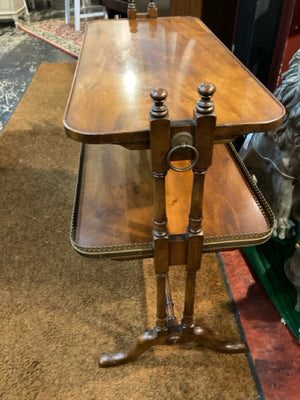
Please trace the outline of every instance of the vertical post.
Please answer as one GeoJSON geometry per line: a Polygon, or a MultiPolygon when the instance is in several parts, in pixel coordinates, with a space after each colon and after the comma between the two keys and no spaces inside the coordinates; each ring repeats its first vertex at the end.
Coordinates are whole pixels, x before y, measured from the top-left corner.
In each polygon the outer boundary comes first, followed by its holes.
{"type": "Polygon", "coordinates": [[[154,1],[149,1],[147,9],[147,11],[149,18],[157,18],[158,16],[158,9],[156,5],[156,2],[154,1]]]}
{"type": "Polygon", "coordinates": [[[152,165],[154,194],[154,216],[153,227],[154,249],[154,266],[157,279],[157,323],[156,325],[158,329],[167,329],[166,298],[166,282],[169,266],[169,248],[166,209],[165,178],[168,168],[166,157],[170,144],[170,122],[167,108],[164,103],[167,97],[167,92],[163,89],[156,89],[151,92],[151,97],[154,103],[150,112],[150,122],[151,126],[150,141],[152,165]]]}
{"type": "Polygon", "coordinates": [[[196,282],[196,274],[201,265],[203,242],[202,219],[203,221],[203,204],[205,175],[208,168],[211,164],[213,152],[214,138],[214,133],[216,121],[216,116],[214,110],[214,103],[211,98],[215,91],[215,86],[210,83],[203,83],[197,88],[201,98],[198,102],[194,112],[195,128],[195,146],[199,154],[199,159],[193,169],[194,174],[188,230],[188,246],[186,272],[185,303],[183,318],[182,323],[184,328],[193,328],[194,303],[196,282]]]}
{"type": "Polygon", "coordinates": [[[75,25],[75,29],[76,31],[80,31],[80,0],[74,0],[74,13],[75,25]]]}
{"type": "Polygon", "coordinates": [[[137,15],[137,12],[135,0],[129,0],[127,10],[127,15],[128,19],[136,19],[137,15]]]}

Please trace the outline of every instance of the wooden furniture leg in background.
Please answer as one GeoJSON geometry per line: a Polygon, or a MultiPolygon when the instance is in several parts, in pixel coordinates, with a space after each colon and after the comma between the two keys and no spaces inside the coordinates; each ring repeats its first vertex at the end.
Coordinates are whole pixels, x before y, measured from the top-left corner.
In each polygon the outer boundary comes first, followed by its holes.
{"type": "Polygon", "coordinates": [[[155,1],[149,1],[149,2],[147,6],[147,13],[138,13],[137,11],[136,4],[135,0],[129,0],[128,3],[127,12],[127,16],[130,20],[139,18],[143,19],[144,18],[157,18],[158,16],[158,10],[155,1]]]}
{"type": "Polygon", "coordinates": [[[198,91],[201,97],[194,112],[194,124],[191,128],[192,133],[178,131],[173,135],[165,101],[168,95],[164,89],[158,89],[151,92],[151,96],[154,103],[150,112],[151,128],[151,136],[150,134],[154,192],[154,223],[153,230],[154,252],[154,267],[157,280],[157,318],[156,327],[140,336],[129,351],[103,356],[99,362],[100,367],[108,367],[120,365],[135,359],[149,348],[156,345],[168,345],[178,343],[195,342],[208,347],[214,350],[226,353],[237,353],[246,351],[246,344],[240,341],[231,341],[219,340],[208,329],[195,325],[193,320],[196,279],[196,273],[200,269],[203,243],[202,220],[205,173],[211,164],[214,140],[213,134],[215,129],[216,118],[214,110],[214,104],[211,98],[215,90],[214,84],[206,83],[199,86],[198,91]],[[166,174],[169,168],[182,171],[172,165],[172,156],[176,151],[190,149],[193,157],[191,164],[187,169],[193,168],[194,175],[189,223],[187,231],[187,251],[185,297],[184,315],[180,325],[177,320],[174,313],[170,287],[168,279],[170,245],[167,224],[165,183],[166,174]],[[191,139],[192,142],[186,143],[186,138],[191,139]]]}

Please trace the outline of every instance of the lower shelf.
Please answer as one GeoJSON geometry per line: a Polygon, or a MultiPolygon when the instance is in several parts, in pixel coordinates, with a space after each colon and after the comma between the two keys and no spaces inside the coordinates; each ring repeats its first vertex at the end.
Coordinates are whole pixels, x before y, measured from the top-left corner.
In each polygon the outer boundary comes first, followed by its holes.
{"type": "MultiPolygon", "coordinates": [[[[152,237],[153,213],[152,173],[149,150],[129,150],[117,145],[83,145],[80,163],[78,181],[71,230],[71,242],[75,249],[83,255],[97,257],[108,257],[117,259],[138,257],[145,258],[153,256],[153,241],[152,237]]],[[[205,183],[203,228],[204,238],[204,252],[217,251],[263,243],[270,237],[273,225],[273,215],[269,207],[253,182],[232,146],[222,144],[215,146],[212,166],[208,170],[205,183]]],[[[166,186],[168,225],[171,260],[170,264],[185,264],[187,237],[186,230],[188,219],[193,175],[192,171],[184,172],[177,172],[170,170],[167,175],[166,186]]]]}

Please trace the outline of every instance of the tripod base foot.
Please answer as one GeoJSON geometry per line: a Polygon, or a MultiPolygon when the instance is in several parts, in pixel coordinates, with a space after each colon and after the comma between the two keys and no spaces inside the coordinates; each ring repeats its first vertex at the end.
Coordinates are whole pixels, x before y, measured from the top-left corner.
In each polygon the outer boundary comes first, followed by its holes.
{"type": "Polygon", "coordinates": [[[199,343],[200,344],[215,351],[223,353],[241,353],[247,351],[247,345],[242,341],[237,341],[221,340],[215,337],[213,333],[209,329],[198,326],[185,328],[181,323],[176,330],[171,332],[167,328],[163,330],[157,328],[147,331],[137,339],[133,346],[126,352],[122,352],[109,355],[103,355],[99,361],[99,366],[103,368],[117,366],[133,361],[150,348],[157,345],[162,345],[181,344],[191,342],[199,343]]]}

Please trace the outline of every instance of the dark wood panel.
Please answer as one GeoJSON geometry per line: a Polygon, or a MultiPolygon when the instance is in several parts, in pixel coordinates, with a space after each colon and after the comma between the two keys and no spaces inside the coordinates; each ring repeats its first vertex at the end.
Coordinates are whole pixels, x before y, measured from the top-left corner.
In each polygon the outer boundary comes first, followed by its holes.
{"type": "Polygon", "coordinates": [[[285,50],[291,26],[293,14],[297,1],[295,0],[285,0],[283,6],[281,14],[279,27],[275,45],[272,57],[272,61],[269,74],[267,86],[273,92],[279,83],[279,77],[284,55],[285,50]]]}
{"type": "Polygon", "coordinates": [[[239,7],[240,0],[202,0],[202,10],[201,19],[216,35],[229,49],[232,49],[234,43],[236,30],[237,19],[239,7]]]}
{"type": "Polygon", "coordinates": [[[299,34],[300,32],[300,3],[299,1],[295,1],[293,16],[290,29],[289,36],[293,36],[299,34]]]}
{"type": "Polygon", "coordinates": [[[240,8],[238,20],[235,47],[235,54],[256,76],[259,80],[267,86],[269,90],[274,91],[278,78],[283,57],[284,50],[289,32],[296,0],[276,0],[272,1],[266,0],[257,1],[249,0],[240,0],[240,8]]]}
{"type": "Polygon", "coordinates": [[[170,15],[185,15],[192,16],[201,17],[202,7],[202,0],[184,0],[186,1],[178,0],[171,0],[170,5],[170,15]]]}

